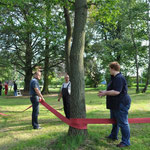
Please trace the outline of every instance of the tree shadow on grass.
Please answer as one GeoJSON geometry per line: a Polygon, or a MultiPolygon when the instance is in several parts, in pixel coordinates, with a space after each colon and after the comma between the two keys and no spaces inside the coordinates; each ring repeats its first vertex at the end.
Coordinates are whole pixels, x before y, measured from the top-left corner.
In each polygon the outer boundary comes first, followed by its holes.
{"type": "MultiPolygon", "coordinates": [[[[4,124],[3,122],[3,125],[0,126],[0,131],[3,132],[18,131],[28,130],[32,130],[33,129],[31,123],[31,119],[30,121],[28,120],[21,122],[21,121],[17,123],[18,122],[15,122],[11,124],[9,123],[10,124],[6,125],[7,124],[7,120],[6,119],[4,124]]],[[[61,126],[59,125],[65,124],[65,123],[57,119],[40,119],[39,122],[42,127],[55,126],[61,126]]]]}
{"type": "MultiPolygon", "coordinates": [[[[68,150],[93,150],[104,149],[109,150],[113,150],[120,149],[115,146],[119,143],[119,141],[115,142],[109,141],[111,140],[106,140],[104,136],[109,135],[109,134],[111,130],[111,125],[89,125],[88,130],[89,130],[89,134],[86,138],[82,138],[82,136],[72,137],[68,136],[66,132],[60,133],[60,134],[56,136],[56,131],[57,130],[54,130],[46,134],[39,135],[29,140],[19,141],[15,144],[16,149],[21,149],[19,148],[26,150],[33,150],[34,146],[34,149],[43,150],[68,150]],[[51,135],[51,137],[48,136],[51,135]]],[[[131,125],[131,136],[133,139],[136,138],[141,138],[141,133],[144,134],[143,136],[147,135],[147,139],[148,137],[146,127],[150,128],[150,126],[146,125],[141,125],[137,124],[135,125],[131,125]],[[138,134],[137,136],[137,132],[138,130],[138,134]]],[[[58,130],[59,129],[59,125],[65,124],[64,123],[55,119],[50,119],[52,120],[46,119],[41,119],[40,122],[46,129],[49,126],[58,126],[58,130]]],[[[21,124],[18,124],[18,128],[15,130],[9,130],[12,131],[23,131],[28,130],[32,132],[33,130],[30,125],[21,126],[21,124]]],[[[44,133],[42,131],[42,130],[38,132],[44,133]]],[[[119,136],[119,139],[121,139],[121,136],[119,136]]],[[[60,131],[57,132],[58,134],[60,131]]]]}
{"type": "Polygon", "coordinates": [[[18,99],[19,100],[15,100],[10,99],[8,100],[4,101],[6,102],[2,101],[4,102],[0,102],[1,105],[4,106],[12,106],[25,105],[31,105],[31,102],[26,100],[22,100],[22,101],[18,99]]]}
{"type": "Polygon", "coordinates": [[[50,142],[50,140],[53,140],[56,136],[56,134],[59,135],[59,130],[57,133],[56,131],[45,134],[45,133],[43,134],[42,130],[36,130],[34,133],[34,130],[32,130],[30,131],[34,134],[33,135],[26,139],[20,139],[19,137],[15,137],[12,135],[13,140],[11,140],[7,141],[7,145],[6,143],[0,144],[1,148],[4,150],[13,150],[11,149],[16,150],[48,150],[47,146],[50,142]],[[36,133],[40,132],[39,133],[39,134],[36,133]]]}

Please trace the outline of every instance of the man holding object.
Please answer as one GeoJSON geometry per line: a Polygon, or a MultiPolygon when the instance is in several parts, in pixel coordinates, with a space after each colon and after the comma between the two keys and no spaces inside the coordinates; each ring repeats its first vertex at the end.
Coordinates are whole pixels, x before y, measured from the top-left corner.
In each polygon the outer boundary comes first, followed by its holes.
{"type": "Polygon", "coordinates": [[[39,99],[42,99],[40,100],[45,101],[42,94],[41,93],[38,80],[42,79],[41,78],[41,73],[42,72],[38,71],[34,73],[34,78],[31,80],[30,85],[30,98],[32,105],[32,123],[33,129],[41,129],[41,128],[38,123],[39,106],[39,99]]]}

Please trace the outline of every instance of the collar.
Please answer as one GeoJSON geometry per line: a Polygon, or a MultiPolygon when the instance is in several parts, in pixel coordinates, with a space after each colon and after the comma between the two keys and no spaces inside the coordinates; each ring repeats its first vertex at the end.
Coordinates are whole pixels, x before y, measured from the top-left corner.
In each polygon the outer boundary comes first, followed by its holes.
{"type": "Polygon", "coordinates": [[[120,71],[119,73],[114,76],[115,75],[111,75],[111,79],[113,79],[122,73],[120,71]]]}

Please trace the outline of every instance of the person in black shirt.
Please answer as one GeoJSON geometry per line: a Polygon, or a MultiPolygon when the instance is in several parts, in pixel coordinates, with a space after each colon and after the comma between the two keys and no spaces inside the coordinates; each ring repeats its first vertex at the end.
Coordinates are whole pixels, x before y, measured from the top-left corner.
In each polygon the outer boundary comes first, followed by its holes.
{"type": "Polygon", "coordinates": [[[17,85],[15,81],[14,82],[14,96],[17,96],[17,85]]]}
{"type": "Polygon", "coordinates": [[[64,82],[61,88],[61,91],[59,95],[59,96],[58,100],[59,102],[62,97],[63,99],[64,110],[66,118],[68,118],[69,120],[70,116],[70,101],[71,87],[71,82],[69,80],[69,75],[66,74],[64,78],[65,78],[65,84],[64,82]]]}
{"type": "Polygon", "coordinates": [[[130,129],[128,121],[128,111],[130,107],[131,101],[130,97],[127,92],[128,91],[127,87],[127,83],[125,78],[124,77],[120,72],[120,66],[118,62],[112,62],[111,64],[110,62],[109,69],[110,67],[111,80],[107,87],[107,90],[105,91],[99,91],[98,96],[103,97],[101,96],[106,96],[106,99],[107,109],[110,109],[110,113],[111,119],[115,119],[117,123],[112,125],[112,129],[111,134],[107,137],[108,139],[117,140],[118,138],[119,127],[121,128],[122,140],[117,146],[118,147],[125,147],[130,145],[130,129]]]}
{"type": "Polygon", "coordinates": [[[0,96],[3,94],[1,93],[2,91],[2,82],[0,80],[0,96]]]}

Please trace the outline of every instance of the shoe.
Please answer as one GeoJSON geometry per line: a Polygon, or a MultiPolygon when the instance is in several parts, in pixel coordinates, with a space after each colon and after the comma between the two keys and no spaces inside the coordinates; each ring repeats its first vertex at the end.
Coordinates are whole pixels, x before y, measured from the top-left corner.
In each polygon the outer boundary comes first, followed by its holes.
{"type": "Polygon", "coordinates": [[[104,138],[114,141],[119,140],[116,138],[112,138],[109,136],[107,136],[104,138]]]}
{"type": "Polygon", "coordinates": [[[120,143],[115,146],[122,148],[122,147],[126,147],[129,146],[122,143],[120,143]]]}

